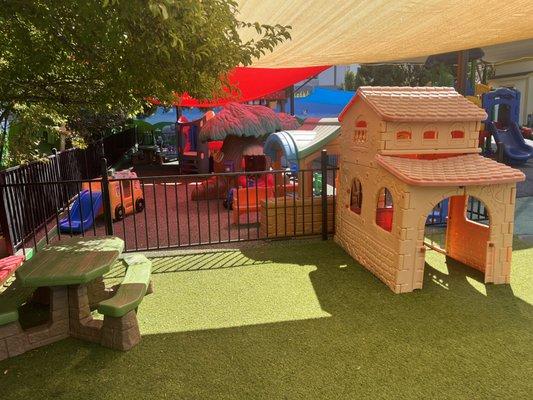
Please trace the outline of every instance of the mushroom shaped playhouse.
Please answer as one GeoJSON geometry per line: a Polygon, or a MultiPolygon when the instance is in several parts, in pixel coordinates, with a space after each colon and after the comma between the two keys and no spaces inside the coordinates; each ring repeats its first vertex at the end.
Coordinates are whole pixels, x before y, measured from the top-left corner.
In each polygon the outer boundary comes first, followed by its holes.
{"type": "MultiPolygon", "coordinates": [[[[226,104],[222,110],[203,124],[198,140],[208,144],[213,162],[210,170],[216,173],[247,172],[264,171],[270,166],[263,150],[264,141],[269,134],[284,129],[290,129],[300,126],[295,117],[282,113],[277,113],[265,106],[241,104],[239,103],[231,102],[226,104]]],[[[241,176],[232,176],[215,182],[216,178],[205,179],[196,186],[191,192],[191,198],[194,200],[220,198],[226,198],[229,189],[239,186],[239,180],[246,181],[246,173],[241,176]]],[[[257,177],[255,184],[260,185],[262,177],[257,177]]]]}

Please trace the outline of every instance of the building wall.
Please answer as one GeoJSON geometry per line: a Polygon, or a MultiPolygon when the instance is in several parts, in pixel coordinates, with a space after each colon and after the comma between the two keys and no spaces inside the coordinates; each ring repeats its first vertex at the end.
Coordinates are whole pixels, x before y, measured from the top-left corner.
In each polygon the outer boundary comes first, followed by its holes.
{"type": "Polygon", "coordinates": [[[456,219],[448,227],[451,236],[447,241],[446,251],[450,257],[485,273],[485,282],[506,283],[510,281],[515,192],[515,184],[463,187],[423,187],[406,185],[381,168],[372,168],[364,166],[347,165],[342,163],[336,217],[336,231],[335,240],[353,257],[380,279],[396,293],[402,293],[423,288],[425,257],[424,235],[427,215],[442,199],[472,196],[482,201],[489,211],[490,223],[489,228],[466,220],[464,199],[460,213],[451,216],[456,219]],[[387,232],[375,224],[377,196],[382,187],[388,188],[393,197],[394,211],[392,231],[387,232]],[[363,204],[360,216],[349,209],[351,180],[355,177],[360,179],[363,189],[363,204]]]}
{"type": "Polygon", "coordinates": [[[342,149],[337,196],[336,223],[335,240],[354,258],[367,268],[395,292],[399,292],[400,288],[397,283],[399,252],[399,233],[395,228],[398,215],[394,211],[393,218],[393,231],[389,232],[380,227],[375,223],[376,215],[376,207],[380,190],[384,187],[388,188],[392,195],[394,205],[401,201],[402,192],[405,186],[375,162],[375,155],[380,146],[380,133],[385,126],[374,112],[369,109],[363,102],[355,102],[343,117],[341,134],[339,139],[342,149]],[[360,216],[350,209],[350,197],[352,181],[355,177],[360,180],[362,188],[362,207],[360,216]],[[362,121],[366,122],[366,128],[356,125],[362,121]]]}
{"type": "Polygon", "coordinates": [[[399,214],[397,210],[397,205],[402,202],[403,184],[382,168],[377,166],[369,166],[347,162],[343,160],[341,164],[339,186],[337,201],[335,239],[349,254],[373,273],[395,292],[400,292],[401,288],[398,282],[399,265],[401,256],[400,241],[400,232],[398,228],[399,214]],[[381,188],[387,188],[392,195],[394,209],[392,231],[388,232],[376,224],[376,208],[381,188]],[[354,178],[360,179],[362,190],[362,202],[361,213],[357,214],[350,209],[350,199],[351,185],[354,178]]]}
{"type": "Polygon", "coordinates": [[[460,153],[466,153],[479,152],[478,146],[480,122],[461,122],[453,123],[445,122],[429,123],[425,122],[399,123],[387,122],[385,130],[382,136],[381,151],[382,154],[398,154],[407,153],[411,154],[436,153],[445,153],[451,150],[460,153]],[[464,138],[452,138],[451,132],[456,130],[464,132],[464,138]],[[435,132],[437,138],[433,139],[424,139],[424,132],[435,132]],[[405,132],[410,133],[410,139],[401,137],[406,137],[405,132]]]}

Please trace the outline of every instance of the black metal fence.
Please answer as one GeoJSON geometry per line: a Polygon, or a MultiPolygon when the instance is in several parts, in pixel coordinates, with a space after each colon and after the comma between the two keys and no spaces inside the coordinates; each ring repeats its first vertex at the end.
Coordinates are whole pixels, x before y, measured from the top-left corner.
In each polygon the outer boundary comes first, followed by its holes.
{"type": "MultiPolygon", "coordinates": [[[[469,196],[467,201],[466,214],[467,219],[484,224],[489,224],[489,214],[483,202],[474,197],[469,196]]],[[[428,226],[446,226],[448,214],[448,199],[446,199],[436,205],[427,217],[426,224],[428,226]]]]}
{"type": "Polygon", "coordinates": [[[6,202],[7,213],[16,217],[12,229],[18,239],[14,244],[14,249],[38,248],[39,243],[50,243],[71,235],[90,236],[113,234],[125,240],[126,251],[145,251],[263,239],[327,234],[333,232],[336,188],[336,168],[328,166],[324,169],[302,170],[296,173],[285,170],[195,175],[140,177],[94,180],[79,179],[75,180],[7,183],[0,187],[6,202]],[[34,212],[37,204],[44,210],[38,219],[34,212]]]}
{"type": "Polygon", "coordinates": [[[8,249],[15,249],[34,231],[38,231],[49,218],[57,212],[63,210],[69,199],[77,193],[77,187],[73,182],[85,179],[93,179],[101,174],[100,161],[103,152],[113,164],[120,159],[126,151],[135,145],[136,139],[136,129],[130,129],[118,134],[107,137],[91,144],[85,149],[75,148],[60,152],[55,152],[44,160],[10,168],[0,171],[0,185],[6,185],[12,189],[4,190],[1,197],[0,212],[0,233],[4,236],[8,249]],[[57,185],[38,184],[44,182],[69,183],[57,185]]]}

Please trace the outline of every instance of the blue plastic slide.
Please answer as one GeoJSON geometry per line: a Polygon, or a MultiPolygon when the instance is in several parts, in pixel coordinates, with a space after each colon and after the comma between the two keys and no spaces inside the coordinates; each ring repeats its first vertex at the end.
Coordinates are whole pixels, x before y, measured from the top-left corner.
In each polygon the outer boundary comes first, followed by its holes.
{"type": "Polygon", "coordinates": [[[70,210],[70,218],[69,215],[59,221],[60,232],[73,233],[80,233],[92,227],[95,218],[99,213],[102,206],[102,196],[101,192],[92,192],[92,200],[90,190],[82,190],[74,201],[70,210]]]}
{"type": "Polygon", "coordinates": [[[493,122],[489,122],[488,125],[489,130],[498,145],[503,145],[503,150],[506,160],[511,164],[517,165],[518,164],[523,164],[533,157],[533,147],[527,145],[522,135],[519,127],[516,123],[512,123],[507,129],[498,129],[493,122]]]}

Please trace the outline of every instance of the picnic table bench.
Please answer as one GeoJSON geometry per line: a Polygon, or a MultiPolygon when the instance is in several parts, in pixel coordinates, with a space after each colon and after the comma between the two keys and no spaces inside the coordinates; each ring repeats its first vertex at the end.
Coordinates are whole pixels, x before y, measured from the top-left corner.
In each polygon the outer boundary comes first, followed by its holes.
{"type": "Polygon", "coordinates": [[[136,316],[137,309],[147,292],[150,286],[151,268],[152,262],[143,255],[131,255],[124,258],[124,262],[128,265],[124,279],[118,287],[114,296],[101,302],[98,307],[98,312],[104,315],[102,331],[101,344],[104,346],[121,350],[128,350],[140,341],[140,333],[136,316]]]}
{"type": "Polygon", "coordinates": [[[94,282],[103,284],[102,276],[108,272],[123,250],[124,244],[122,240],[114,237],[73,237],[46,246],[20,267],[16,272],[16,281],[0,295],[0,360],[20,354],[26,351],[70,336],[126,351],[141,340],[135,311],[149,289],[151,261],[140,255],[130,256],[125,280],[115,292],[107,291],[101,293],[104,312],[118,316],[105,315],[104,322],[92,319],[89,297],[94,282]],[[28,300],[37,288],[49,288],[50,320],[46,324],[23,331],[19,322],[18,308],[28,300]],[[109,340],[109,333],[113,336],[114,340],[109,340]]]}
{"type": "Polygon", "coordinates": [[[0,259],[0,285],[2,285],[6,282],[9,277],[13,275],[18,268],[24,261],[25,257],[21,255],[13,255],[0,259]]]}

